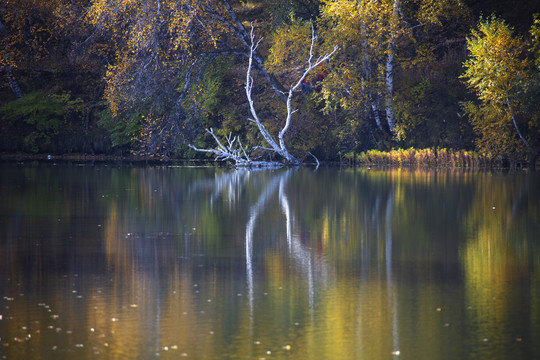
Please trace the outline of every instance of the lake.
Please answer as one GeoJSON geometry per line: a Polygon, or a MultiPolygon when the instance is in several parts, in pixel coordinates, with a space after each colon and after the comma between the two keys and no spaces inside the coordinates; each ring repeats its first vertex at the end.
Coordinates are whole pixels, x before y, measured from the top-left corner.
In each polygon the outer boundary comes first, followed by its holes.
{"type": "Polygon", "coordinates": [[[0,359],[511,359],[540,359],[540,177],[535,174],[490,171],[367,169],[291,169],[250,171],[226,169],[79,163],[57,164],[51,163],[0,163],[0,359]]]}

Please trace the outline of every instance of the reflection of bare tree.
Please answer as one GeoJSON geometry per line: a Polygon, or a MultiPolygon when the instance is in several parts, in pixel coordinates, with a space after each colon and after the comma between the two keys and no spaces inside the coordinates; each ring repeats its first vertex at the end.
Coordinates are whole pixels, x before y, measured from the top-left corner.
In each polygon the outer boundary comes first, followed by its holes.
{"type": "MultiPolygon", "coordinates": [[[[252,206],[250,207],[249,214],[249,219],[246,225],[245,247],[246,255],[246,271],[248,291],[248,295],[250,307],[250,319],[253,315],[253,293],[254,289],[253,272],[253,235],[256,223],[256,221],[268,200],[276,190],[281,181],[290,176],[291,170],[284,171],[278,176],[273,177],[270,183],[264,188],[259,197],[257,202],[252,206]]],[[[250,171],[245,172],[246,179],[249,175],[250,171]]]]}
{"type": "Polygon", "coordinates": [[[196,194],[203,190],[211,190],[211,194],[210,201],[212,205],[225,193],[230,204],[234,204],[240,197],[246,185],[250,179],[250,171],[243,169],[237,169],[220,173],[216,172],[213,179],[200,180],[190,184],[189,191],[190,194],[196,194]]]}
{"type": "MultiPolygon", "coordinates": [[[[285,217],[286,237],[287,245],[293,264],[307,280],[308,286],[310,307],[313,307],[315,290],[314,280],[325,280],[328,273],[328,266],[322,255],[316,255],[301,242],[299,235],[294,233],[294,222],[290,205],[285,189],[287,181],[294,170],[287,170],[274,175],[269,183],[264,186],[255,204],[249,208],[249,218],[246,225],[245,247],[246,253],[246,270],[248,294],[251,313],[253,311],[254,291],[253,256],[254,240],[254,233],[258,219],[264,211],[267,204],[279,188],[278,196],[281,208],[285,217]]],[[[246,172],[246,176],[249,176],[249,172],[246,172]]]]}
{"type": "Polygon", "coordinates": [[[289,201],[285,191],[285,181],[280,181],[279,196],[279,200],[286,219],[286,233],[289,252],[294,260],[296,265],[302,273],[306,275],[308,282],[309,300],[310,308],[313,308],[314,302],[314,279],[325,282],[329,271],[328,266],[323,256],[317,255],[308,249],[306,247],[300,240],[299,234],[293,234],[294,219],[291,213],[289,201]]]}

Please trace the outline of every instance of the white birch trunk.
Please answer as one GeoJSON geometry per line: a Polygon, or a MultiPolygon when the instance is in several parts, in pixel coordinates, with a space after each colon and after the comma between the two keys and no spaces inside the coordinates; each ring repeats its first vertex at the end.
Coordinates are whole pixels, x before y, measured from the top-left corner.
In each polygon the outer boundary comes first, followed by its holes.
{"type": "Polygon", "coordinates": [[[383,130],[382,126],[379,109],[376,103],[373,99],[373,95],[371,90],[366,84],[367,82],[369,86],[369,81],[371,77],[371,62],[367,37],[366,24],[363,12],[365,11],[365,2],[363,1],[358,3],[358,9],[361,20],[360,30],[362,38],[362,43],[361,45],[362,49],[363,65],[362,63],[363,68],[362,91],[364,92],[368,92],[367,106],[370,107],[374,117],[375,123],[378,129],[383,130]]]}
{"type": "MultiPolygon", "coordinates": [[[[261,121],[257,114],[252,96],[253,83],[254,81],[251,75],[256,50],[262,39],[259,39],[256,43],[254,36],[252,27],[250,34],[250,49],[246,79],[245,89],[250,111],[252,117],[250,121],[256,124],[261,134],[270,147],[258,147],[278,154],[290,165],[300,165],[300,161],[287,151],[284,137],[290,126],[292,116],[297,110],[292,110],[292,100],[294,92],[300,88],[302,82],[311,71],[322,63],[328,60],[338,50],[335,46],[332,52],[319,57],[313,62],[313,53],[316,37],[312,27],[312,36],[307,66],[299,80],[295,84],[290,87],[289,91],[284,93],[286,96],[286,104],[287,114],[283,128],[279,131],[278,136],[279,144],[269,132],[261,121]]],[[[238,139],[238,145],[241,149],[237,149],[235,145],[237,138],[230,135],[227,138],[228,146],[222,144],[212,130],[207,130],[213,137],[217,144],[216,149],[199,149],[192,145],[188,146],[197,151],[208,152],[216,154],[216,159],[225,160],[234,160],[237,166],[273,166],[281,164],[276,162],[253,162],[249,157],[238,139]]]]}
{"type": "Polygon", "coordinates": [[[393,5],[393,9],[391,22],[390,26],[391,30],[390,40],[388,46],[388,53],[386,65],[386,86],[387,94],[385,108],[386,106],[386,114],[387,122],[390,132],[393,132],[395,128],[395,124],[393,108],[393,86],[394,78],[393,74],[395,45],[396,39],[396,29],[398,25],[399,15],[401,10],[400,7],[400,0],[394,0],[393,5]]]}

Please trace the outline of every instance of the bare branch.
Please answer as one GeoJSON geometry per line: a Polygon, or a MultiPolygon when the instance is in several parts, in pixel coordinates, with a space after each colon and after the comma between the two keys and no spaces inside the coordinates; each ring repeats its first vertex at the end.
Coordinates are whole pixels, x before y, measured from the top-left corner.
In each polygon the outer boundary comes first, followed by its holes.
{"type": "MultiPolygon", "coordinates": [[[[254,62],[256,51],[263,38],[255,39],[254,28],[252,25],[249,35],[249,50],[248,65],[246,73],[245,86],[245,90],[251,115],[252,117],[247,120],[256,124],[261,134],[270,147],[257,146],[253,149],[261,149],[277,153],[284,159],[286,163],[293,165],[299,165],[300,161],[288,152],[284,140],[284,136],[290,125],[292,114],[296,113],[298,109],[291,109],[292,98],[295,91],[300,87],[302,82],[312,70],[332,57],[338,48],[334,47],[333,51],[320,56],[313,63],[315,45],[317,38],[312,25],[312,34],[310,48],[306,68],[297,82],[290,86],[288,92],[282,92],[286,97],[287,116],[283,127],[278,136],[279,144],[269,132],[258,116],[252,96],[252,92],[254,84],[254,80],[251,74],[254,62]]],[[[237,137],[233,138],[231,133],[225,136],[228,145],[226,148],[213,131],[213,129],[206,130],[213,137],[217,145],[216,149],[199,149],[191,145],[189,146],[197,151],[209,152],[216,154],[218,159],[229,160],[235,161],[237,166],[274,166],[283,164],[276,162],[255,162],[250,159],[247,152],[237,137]],[[238,146],[234,145],[238,139],[238,146]]],[[[309,153],[316,161],[318,167],[319,161],[313,154],[309,153]]],[[[224,1],[226,7],[231,5],[224,1]]]]}

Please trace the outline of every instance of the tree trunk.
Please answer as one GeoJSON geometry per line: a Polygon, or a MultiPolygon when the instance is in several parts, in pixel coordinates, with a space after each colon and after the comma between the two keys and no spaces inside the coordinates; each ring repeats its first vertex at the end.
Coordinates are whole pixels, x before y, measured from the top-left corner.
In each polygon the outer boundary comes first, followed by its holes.
{"type": "Polygon", "coordinates": [[[390,132],[393,133],[395,126],[394,114],[393,109],[393,83],[394,79],[393,74],[393,65],[395,48],[396,36],[396,27],[398,26],[399,14],[401,10],[400,7],[400,0],[394,0],[393,5],[393,10],[391,22],[391,31],[390,40],[388,46],[388,55],[386,65],[386,85],[387,89],[386,108],[386,114],[387,122],[390,132]]]}
{"type": "MultiPolygon", "coordinates": [[[[279,83],[275,77],[268,73],[264,65],[264,61],[256,49],[252,51],[251,55],[254,61],[254,65],[258,72],[262,74],[272,88],[274,92],[281,100],[286,101],[286,97],[284,94],[284,87],[279,83]]],[[[251,51],[251,47],[250,36],[249,34],[240,20],[233,9],[228,0],[223,0],[223,4],[234,22],[234,31],[243,44],[251,51]]]]}
{"type": "MultiPolygon", "coordinates": [[[[368,86],[369,89],[369,81],[371,77],[371,62],[367,37],[366,22],[364,18],[362,18],[361,23],[360,30],[362,37],[362,55],[363,59],[362,62],[363,69],[362,90],[364,92],[368,86]]],[[[375,123],[378,129],[383,130],[380,115],[379,109],[376,103],[373,99],[372,93],[368,98],[369,103],[368,107],[370,107],[374,117],[375,123]]],[[[365,5],[362,1],[362,4],[358,4],[359,8],[358,9],[361,17],[364,10],[365,5]]],[[[371,93],[371,90],[368,91],[371,93]]]]}
{"type": "Polygon", "coordinates": [[[530,165],[534,165],[535,167],[536,160],[538,156],[538,152],[530,145],[522,134],[518,126],[514,116],[510,102],[508,96],[505,96],[507,106],[515,129],[520,139],[524,144],[529,151],[530,157],[530,162],[529,160],[530,165]]]}
{"type": "Polygon", "coordinates": [[[5,67],[5,71],[11,88],[16,98],[17,99],[18,99],[22,98],[23,94],[21,89],[14,75],[13,75],[11,67],[9,65],[5,67]]]}

